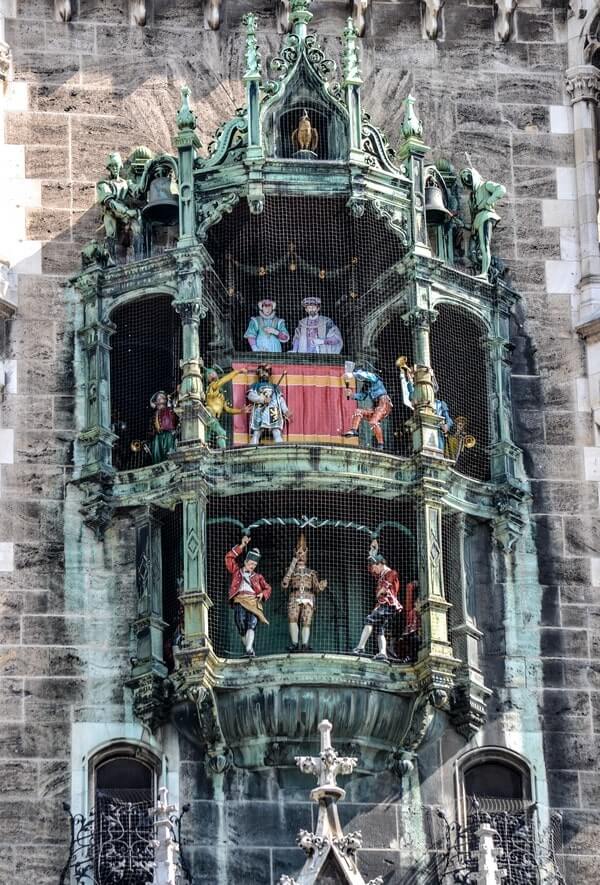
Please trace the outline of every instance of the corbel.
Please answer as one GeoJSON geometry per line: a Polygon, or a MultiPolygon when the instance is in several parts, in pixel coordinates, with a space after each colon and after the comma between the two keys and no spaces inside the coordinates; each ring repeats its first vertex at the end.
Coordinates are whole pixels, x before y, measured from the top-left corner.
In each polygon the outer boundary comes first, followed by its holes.
{"type": "Polygon", "coordinates": [[[144,26],[147,20],[147,8],[145,0],[129,0],[129,5],[130,21],[131,25],[144,26]]]}
{"type": "Polygon", "coordinates": [[[365,32],[367,18],[371,5],[371,0],[349,0],[348,8],[359,37],[363,37],[365,32]]]}
{"type": "Polygon", "coordinates": [[[222,0],[203,0],[204,28],[206,30],[211,30],[218,31],[221,23],[221,6],[222,0]]]}
{"type": "Polygon", "coordinates": [[[55,0],[54,7],[56,20],[64,22],[70,22],[72,18],[72,9],[71,0],[55,0]]]}
{"type": "Polygon", "coordinates": [[[509,41],[511,33],[514,14],[518,4],[518,0],[493,0],[496,38],[499,42],[505,43],[509,41]]]}
{"type": "Polygon", "coordinates": [[[444,4],[445,0],[421,0],[424,6],[424,10],[422,26],[423,32],[423,37],[432,40],[436,40],[438,36],[439,26],[439,16],[444,4]]]}

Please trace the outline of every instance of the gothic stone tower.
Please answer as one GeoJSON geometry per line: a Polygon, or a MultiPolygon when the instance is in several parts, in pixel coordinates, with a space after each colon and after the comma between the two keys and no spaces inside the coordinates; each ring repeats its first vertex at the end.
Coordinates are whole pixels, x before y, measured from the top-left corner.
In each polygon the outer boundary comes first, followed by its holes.
{"type": "Polygon", "coordinates": [[[0,440],[3,742],[0,751],[5,788],[0,881],[151,882],[148,812],[163,785],[181,810],[182,876],[206,885],[293,881],[325,832],[295,759],[319,757],[319,722],[330,719],[340,755],[357,761],[341,771],[347,868],[319,868],[316,881],[442,882],[478,869],[470,822],[489,814],[509,882],[593,882],[597,863],[597,568],[598,448],[596,441],[598,316],[596,9],[386,1],[327,4],[297,0],[251,11],[231,2],[120,3],[5,1],[0,6],[2,256],[3,376],[0,440]],[[62,801],[85,832],[86,881],[62,801]]]}

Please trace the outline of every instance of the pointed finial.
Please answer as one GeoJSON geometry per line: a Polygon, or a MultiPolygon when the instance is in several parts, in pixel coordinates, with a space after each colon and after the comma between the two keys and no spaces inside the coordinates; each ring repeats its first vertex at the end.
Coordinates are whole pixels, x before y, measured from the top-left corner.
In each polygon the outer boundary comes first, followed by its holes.
{"type": "Polygon", "coordinates": [[[318,724],[318,729],[321,734],[321,752],[322,752],[331,748],[331,741],[332,723],[328,720],[324,719],[318,724]]]}
{"type": "Polygon", "coordinates": [[[302,39],[306,37],[306,27],[313,17],[309,8],[313,0],[291,0],[290,7],[290,20],[292,32],[302,39]]]}
{"type": "Polygon", "coordinates": [[[422,139],[423,131],[423,127],[414,110],[415,99],[410,93],[404,101],[404,115],[401,130],[402,134],[406,140],[413,138],[422,139]]]}
{"type": "Polygon", "coordinates": [[[256,17],[253,13],[249,13],[244,16],[242,20],[246,27],[246,40],[245,57],[246,69],[243,77],[244,81],[261,79],[261,57],[256,36],[256,17]]]}
{"type": "Polygon", "coordinates": [[[176,119],[177,126],[180,131],[189,130],[195,130],[197,119],[195,114],[191,109],[189,105],[190,89],[186,84],[181,87],[181,105],[178,111],[176,119]]]}
{"type": "Polygon", "coordinates": [[[344,85],[360,85],[362,82],[362,75],[360,67],[360,60],[358,48],[358,31],[351,17],[349,17],[342,37],[343,46],[342,57],[342,70],[344,78],[344,85]]]}

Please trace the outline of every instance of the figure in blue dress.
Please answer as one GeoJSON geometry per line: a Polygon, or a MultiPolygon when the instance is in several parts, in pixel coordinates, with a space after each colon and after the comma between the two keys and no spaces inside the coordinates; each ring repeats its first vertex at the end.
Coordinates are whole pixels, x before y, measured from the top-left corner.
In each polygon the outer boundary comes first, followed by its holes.
{"type": "Polygon", "coordinates": [[[282,351],[282,344],[288,342],[290,338],[284,319],[275,315],[276,302],[270,299],[262,299],[258,304],[258,315],[251,317],[244,335],[248,342],[252,351],[261,352],[278,353],[282,351]]]}

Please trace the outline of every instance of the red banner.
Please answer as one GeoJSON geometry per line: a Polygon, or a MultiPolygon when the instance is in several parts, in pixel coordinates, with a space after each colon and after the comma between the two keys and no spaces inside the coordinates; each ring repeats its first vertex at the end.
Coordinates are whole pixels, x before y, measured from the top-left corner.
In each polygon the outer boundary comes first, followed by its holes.
{"type": "MultiPolygon", "coordinates": [[[[292,421],[285,421],[283,432],[284,441],[290,443],[335,444],[358,445],[357,437],[344,438],[342,434],[351,427],[352,415],[356,407],[356,402],[346,399],[343,378],[343,366],[309,364],[273,365],[272,381],[278,384],[289,408],[293,415],[292,421]]],[[[234,369],[248,367],[249,371],[236,376],[232,384],[233,392],[232,400],[234,407],[241,408],[247,404],[247,389],[258,380],[251,366],[247,362],[233,362],[234,369]]],[[[249,445],[249,414],[233,415],[233,445],[249,445]]],[[[266,444],[271,442],[270,434],[264,434],[266,444]]]]}

